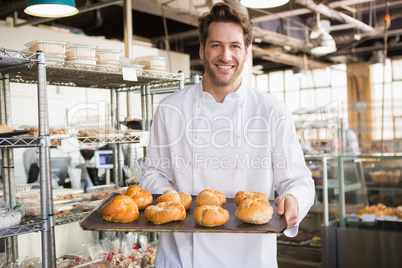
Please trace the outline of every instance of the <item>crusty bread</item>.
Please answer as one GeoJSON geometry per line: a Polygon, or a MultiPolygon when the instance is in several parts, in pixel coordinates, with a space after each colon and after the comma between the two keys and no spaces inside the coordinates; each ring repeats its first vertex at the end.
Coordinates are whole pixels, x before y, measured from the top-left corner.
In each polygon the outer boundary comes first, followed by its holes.
{"type": "Polygon", "coordinates": [[[225,208],[224,210],[221,206],[213,205],[203,205],[196,208],[193,213],[193,217],[195,221],[198,225],[209,227],[219,226],[225,224],[229,219],[229,213],[225,208]]]}
{"type": "Polygon", "coordinates": [[[268,222],[271,218],[273,213],[273,209],[270,205],[269,202],[259,199],[246,198],[240,202],[239,206],[235,212],[236,217],[245,222],[255,224],[264,224],[268,222]]]}
{"type": "Polygon", "coordinates": [[[192,198],[191,195],[186,192],[182,191],[180,193],[179,191],[180,199],[180,203],[184,206],[186,210],[190,208],[192,202],[192,198]]]}
{"type": "Polygon", "coordinates": [[[130,196],[131,197],[137,192],[143,189],[138,185],[132,185],[128,187],[127,190],[126,195],[130,196]]]}
{"type": "Polygon", "coordinates": [[[240,202],[245,199],[248,198],[256,199],[260,199],[264,201],[269,202],[268,198],[266,194],[261,192],[247,191],[241,191],[237,192],[234,198],[234,204],[235,202],[236,206],[239,206],[240,202]]]}
{"type": "Polygon", "coordinates": [[[166,202],[179,202],[184,206],[186,210],[191,206],[192,199],[191,195],[186,192],[176,192],[178,191],[172,189],[168,189],[162,195],[157,198],[157,203],[166,202]]]}
{"type": "Polygon", "coordinates": [[[0,133],[5,133],[12,132],[14,131],[5,124],[0,124],[0,133]]]}
{"type": "Polygon", "coordinates": [[[149,206],[145,209],[144,213],[148,221],[149,221],[155,224],[162,224],[173,221],[177,221],[184,220],[186,216],[186,211],[183,205],[179,202],[161,202],[154,206],[149,206]]]}
{"type": "Polygon", "coordinates": [[[138,206],[134,200],[130,197],[126,195],[118,195],[112,200],[108,202],[102,207],[101,212],[103,219],[109,221],[125,223],[135,221],[139,216],[139,211],[138,206]]]}
{"type": "Polygon", "coordinates": [[[202,191],[197,195],[196,200],[196,204],[197,206],[208,205],[213,205],[224,206],[226,203],[226,198],[223,193],[220,192],[215,190],[209,189],[207,189],[202,191]]]}
{"type": "Polygon", "coordinates": [[[153,199],[153,197],[151,193],[145,190],[141,189],[142,188],[138,185],[131,185],[127,190],[127,191],[126,195],[130,196],[137,204],[140,210],[144,209],[152,203],[153,199]]]}

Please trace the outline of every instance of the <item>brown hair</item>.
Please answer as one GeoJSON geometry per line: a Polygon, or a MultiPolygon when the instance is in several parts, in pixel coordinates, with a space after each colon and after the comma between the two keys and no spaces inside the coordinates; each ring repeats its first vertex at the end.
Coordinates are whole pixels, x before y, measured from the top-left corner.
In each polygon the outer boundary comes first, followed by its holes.
{"type": "Polygon", "coordinates": [[[244,40],[246,49],[252,42],[252,32],[253,24],[251,20],[243,13],[231,8],[230,6],[225,3],[221,2],[213,6],[210,12],[205,13],[198,19],[199,33],[199,40],[205,47],[205,43],[208,37],[209,32],[209,27],[212,22],[230,22],[238,24],[242,27],[244,35],[244,40]]]}

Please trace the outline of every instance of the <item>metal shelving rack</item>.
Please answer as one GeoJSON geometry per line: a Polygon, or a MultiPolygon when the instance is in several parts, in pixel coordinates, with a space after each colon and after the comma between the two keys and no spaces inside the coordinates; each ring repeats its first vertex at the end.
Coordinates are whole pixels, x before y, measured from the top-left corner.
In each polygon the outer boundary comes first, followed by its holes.
{"type": "Polygon", "coordinates": [[[23,224],[12,228],[2,229],[0,237],[5,237],[6,245],[6,252],[7,260],[14,263],[18,258],[18,250],[17,235],[33,232],[41,231],[42,243],[42,259],[43,267],[56,267],[55,256],[53,202],[51,192],[50,153],[49,149],[50,143],[49,135],[47,103],[45,58],[43,52],[33,53],[1,48],[0,53],[0,68],[1,80],[0,101],[1,107],[0,122],[12,126],[11,113],[10,81],[15,73],[18,73],[23,70],[30,70],[36,78],[38,97],[38,112],[39,134],[38,138],[14,138],[0,139],[0,145],[2,156],[2,165],[4,185],[4,195],[7,205],[11,208],[16,205],[14,174],[14,159],[13,148],[22,147],[39,147],[40,187],[41,217],[40,222],[29,224],[23,224]]]}
{"type": "MultiPolygon", "coordinates": [[[[137,74],[137,81],[129,81],[123,80],[122,71],[119,67],[90,65],[67,62],[54,62],[46,60],[43,52],[32,53],[1,48],[0,53],[0,78],[2,82],[0,86],[0,102],[1,106],[0,123],[11,125],[11,119],[10,82],[36,84],[38,88],[39,132],[39,137],[9,138],[0,139],[0,149],[2,149],[2,164],[4,176],[4,194],[7,204],[12,208],[15,204],[14,166],[13,148],[26,147],[39,147],[40,165],[41,218],[38,222],[24,224],[0,230],[0,238],[6,238],[6,255],[10,261],[16,261],[18,250],[16,236],[22,234],[41,231],[42,235],[42,267],[56,267],[54,228],[57,225],[78,221],[84,217],[85,213],[63,217],[56,219],[53,214],[52,186],[51,182],[50,157],[51,136],[49,134],[46,85],[53,85],[73,87],[98,88],[111,90],[111,104],[118,105],[120,92],[136,92],[141,93],[141,100],[144,130],[149,132],[150,119],[152,115],[152,95],[171,93],[184,87],[184,78],[183,73],[167,73],[145,70],[137,74]]],[[[118,152],[120,144],[127,143],[139,142],[142,134],[116,138],[112,136],[99,140],[99,137],[78,137],[79,143],[115,143],[114,163],[119,166],[118,152]]],[[[112,114],[113,122],[118,129],[118,114],[112,114]]],[[[115,184],[122,175],[122,170],[115,172],[115,184]]]]}

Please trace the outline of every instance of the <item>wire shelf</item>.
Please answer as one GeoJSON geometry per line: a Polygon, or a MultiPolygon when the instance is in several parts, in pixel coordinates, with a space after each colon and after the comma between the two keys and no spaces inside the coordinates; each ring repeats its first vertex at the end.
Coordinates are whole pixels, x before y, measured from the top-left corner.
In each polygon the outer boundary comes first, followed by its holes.
{"type": "Polygon", "coordinates": [[[13,236],[31,233],[34,232],[42,231],[43,230],[42,225],[42,221],[38,221],[36,222],[30,223],[13,226],[14,227],[4,228],[0,229],[0,238],[8,237],[13,236]]]}
{"type": "Polygon", "coordinates": [[[6,148],[25,147],[35,147],[40,146],[39,140],[41,139],[39,137],[35,137],[27,138],[29,137],[25,137],[23,138],[0,138],[0,148],[6,148]]]}
{"type": "Polygon", "coordinates": [[[72,213],[68,215],[64,216],[58,217],[55,218],[55,224],[58,225],[69,224],[67,223],[77,222],[84,218],[89,212],[81,212],[79,213],[72,213]]]}
{"type": "Polygon", "coordinates": [[[37,61],[36,56],[37,58],[37,53],[27,52],[25,51],[13,50],[2,48],[0,50],[0,73],[2,73],[19,69],[26,68],[26,67],[31,68],[35,63],[37,61]]]}

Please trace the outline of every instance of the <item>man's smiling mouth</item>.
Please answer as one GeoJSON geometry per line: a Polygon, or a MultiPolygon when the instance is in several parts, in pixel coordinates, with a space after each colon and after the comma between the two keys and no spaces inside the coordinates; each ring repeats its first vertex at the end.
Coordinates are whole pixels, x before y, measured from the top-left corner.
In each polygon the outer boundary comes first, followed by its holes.
{"type": "Polygon", "coordinates": [[[223,69],[231,69],[235,66],[221,65],[216,65],[218,68],[223,69]]]}

